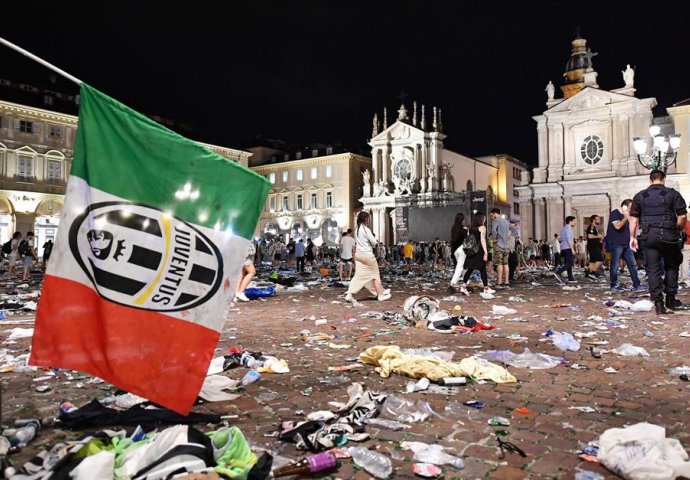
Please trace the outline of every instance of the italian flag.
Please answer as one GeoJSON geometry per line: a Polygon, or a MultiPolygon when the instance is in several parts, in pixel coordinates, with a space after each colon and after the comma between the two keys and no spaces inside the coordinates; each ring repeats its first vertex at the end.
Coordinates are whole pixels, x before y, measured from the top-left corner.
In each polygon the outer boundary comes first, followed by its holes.
{"type": "Polygon", "coordinates": [[[169,130],[83,83],[80,92],[80,110],[74,158],[68,182],[63,215],[38,307],[30,361],[32,365],[73,369],[94,374],[118,387],[186,415],[198,395],[219,338],[236,283],[269,188],[268,180],[192,141],[169,130]]]}

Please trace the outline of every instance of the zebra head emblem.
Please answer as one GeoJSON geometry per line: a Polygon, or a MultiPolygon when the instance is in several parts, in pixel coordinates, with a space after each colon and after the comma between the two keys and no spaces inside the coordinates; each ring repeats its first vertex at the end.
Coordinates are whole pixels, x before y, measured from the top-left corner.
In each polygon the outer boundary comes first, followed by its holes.
{"type": "Polygon", "coordinates": [[[223,261],[219,250],[205,235],[192,225],[150,206],[124,202],[104,202],[91,205],[74,220],[69,230],[69,243],[72,254],[100,296],[115,303],[140,309],[167,312],[180,311],[196,307],[208,301],[219,289],[223,275],[223,261]]]}

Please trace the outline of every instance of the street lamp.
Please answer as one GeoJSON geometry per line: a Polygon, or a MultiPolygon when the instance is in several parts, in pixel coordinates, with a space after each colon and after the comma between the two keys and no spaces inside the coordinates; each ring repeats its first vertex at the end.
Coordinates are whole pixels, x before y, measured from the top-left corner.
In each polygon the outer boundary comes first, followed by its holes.
{"type": "Polygon", "coordinates": [[[633,144],[639,163],[644,167],[651,170],[656,169],[662,170],[666,172],[667,168],[676,162],[677,155],[681,140],[681,134],[674,134],[667,136],[661,134],[661,128],[657,125],[652,125],[649,130],[653,141],[651,154],[647,154],[648,144],[647,139],[643,137],[633,137],[633,144]]]}

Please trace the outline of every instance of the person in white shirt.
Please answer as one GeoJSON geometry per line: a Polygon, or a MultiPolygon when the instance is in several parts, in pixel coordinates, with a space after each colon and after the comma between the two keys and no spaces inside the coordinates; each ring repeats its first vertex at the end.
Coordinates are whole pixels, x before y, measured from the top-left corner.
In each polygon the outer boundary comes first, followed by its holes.
{"type": "Polygon", "coordinates": [[[555,269],[560,266],[561,256],[561,251],[560,240],[558,234],[554,234],[554,238],[551,242],[552,253],[553,255],[553,268],[555,269]]]}
{"type": "Polygon", "coordinates": [[[344,264],[348,266],[347,280],[351,279],[353,270],[353,258],[356,244],[355,240],[352,236],[352,230],[350,229],[343,233],[340,244],[339,280],[343,281],[343,270],[344,264]]]}
{"type": "Polygon", "coordinates": [[[353,301],[353,295],[358,293],[362,288],[366,288],[373,283],[376,294],[379,301],[384,301],[391,298],[390,290],[384,290],[381,283],[378,263],[373,251],[378,242],[369,227],[370,217],[369,213],[362,211],[357,215],[357,226],[354,237],[356,242],[355,265],[355,274],[350,283],[345,299],[351,302],[353,301]]]}

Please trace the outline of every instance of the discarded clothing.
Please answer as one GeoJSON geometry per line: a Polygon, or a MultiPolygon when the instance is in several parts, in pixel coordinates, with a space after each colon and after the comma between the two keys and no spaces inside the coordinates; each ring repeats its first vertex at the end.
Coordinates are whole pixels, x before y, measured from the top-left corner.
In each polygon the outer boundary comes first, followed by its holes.
{"type": "Polygon", "coordinates": [[[104,406],[95,399],[86,405],[74,411],[67,413],[61,412],[59,419],[62,426],[70,429],[89,428],[118,425],[136,426],[138,425],[147,426],[161,424],[184,424],[207,423],[220,423],[220,416],[215,414],[206,414],[191,412],[188,416],[184,416],[165,408],[145,409],[138,405],[124,411],[118,411],[104,406]]]}
{"type": "Polygon", "coordinates": [[[354,383],[348,390],[350,397],[348,403],[337,405],[339,415],[328,421],[282,422],[279,439],[286,441],[293,441],[298,449],[316,452],[332,448],[341,444],[343,438],[358,432],[363,432],[365,421],[377,414],[379,405],[385,400],[386,395],[364,390],[361,384],[354,383]]]}
{"type": "Polygon", "coordinates": [[[454,316],[445,319],[430,321],[427,327],[430,330],[438,331],[444,333],[451,333],[457,331],[474,332],[482,330],[491,330],[495,328],[494,326],[484,324],[478,321],[475,317],[469,316],[454,316]]]}
{"type": "Polygon", "coordinates": [[[606,430],[599,439],[599,448],[598,459],[607,468],[626,479],[635,480],[657,480],[674,479],[681,476],[690,478],[690,464],[688,455],[678,440],[666,438],[666,433],[663,427],[644,422],[623,428],[614,428],[606,430]]]}
{"type": "Polygon", "coordinates": [[[376,370],[383,378],[388,377],[391,373],[395,373],[413,378],[420,378],[425,377],[432,381],[437,381],[441,378],[467,376],[476,379],[490,378],[498,383],[514,382],[518,381],[509,372],[502,367],[487,362],[485,363],[474,357],[467,358],[458,363],[445,361],[434,357],[425,357],[403,354],[398,346],[374,346],[361,353],[359,357],[362,362],[378,366],[376,370]]]}
{"type": "Polygon", "coordinates": [[[225,392],[225,390],[233,390],[239,388],[240,382],[221,375],[211,375],[206,377],[202,386],[199,397],[209,402],[228,401],[234,400],[240,396],[239,394],[225,392]]]}

